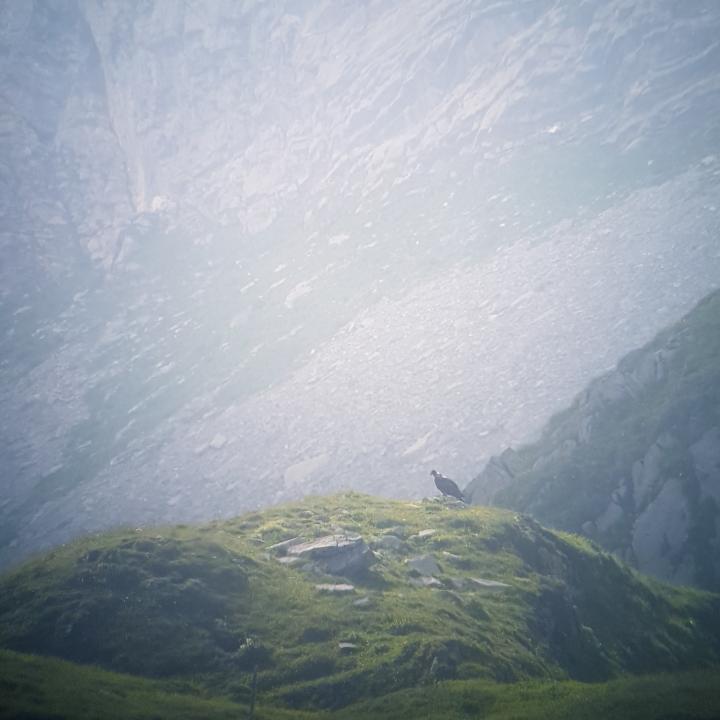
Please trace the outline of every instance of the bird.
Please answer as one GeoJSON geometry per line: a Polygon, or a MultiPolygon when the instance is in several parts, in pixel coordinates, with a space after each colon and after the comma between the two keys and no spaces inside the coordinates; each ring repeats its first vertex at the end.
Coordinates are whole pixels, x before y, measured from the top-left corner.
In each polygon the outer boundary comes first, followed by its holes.
{"type": "Polygon", "coordinates": [[[456,483],[451,479],[432,469],[431,474],[434,479],[436,487],[438,488],[443,495],[455,497],[463,502],[468,502],[456,483]]]}

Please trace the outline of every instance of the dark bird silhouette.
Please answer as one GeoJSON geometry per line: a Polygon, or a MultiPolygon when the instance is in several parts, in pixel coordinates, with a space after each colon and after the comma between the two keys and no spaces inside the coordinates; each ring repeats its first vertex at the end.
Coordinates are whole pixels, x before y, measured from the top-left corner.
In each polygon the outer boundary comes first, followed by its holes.
{"type": "Polygon", "coordinates": [[[453,480],[434,470],[430,472],[434,479],[436,487],[438,488],[443,495],[455,497],[463,502],[467,502],[467,501],[457,485],[453,480]]]}

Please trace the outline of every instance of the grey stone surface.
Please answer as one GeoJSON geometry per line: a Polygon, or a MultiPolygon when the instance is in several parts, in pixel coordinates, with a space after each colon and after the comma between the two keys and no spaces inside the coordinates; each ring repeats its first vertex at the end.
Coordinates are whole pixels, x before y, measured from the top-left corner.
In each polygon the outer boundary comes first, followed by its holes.
{"type": "Polygon", "coordinates": [[[323,584],[316,584],[315,589],[322,592],[333,594],[343,594],[352,593],[355,591],[355,587],[351,584],[329,584],[325,583],[323,584]]]}
{"type": "Polygon", "coordinates": [[[436,578],[431,576],[419,576],[409,578],[409,583],[414,586],[419,587],[439,588],[443,586],[442,582],[436,578]]]}
{"type": "Polygon", "coordinates": [[[397,551],[402,547],[403,543],[401,539],[395,535],[383,535],[376,540],[374,544],[377,548],[397,551]]]}
{"type": "Polygon", "coordinates": [[[275,543],[269,546],[268,550],[279,553],[285,553],[291,547],[295,545],[301,544],[304,540],[299,536],[295,536],[297,537],[290,538],[286,540],[275,543]]]}
{"type": "Polygon", "coordinates": [[[344,575],[357,573],[367,569],[374,561],[373,553],[361,537],[354,537],[330,535],[309,542],[294,544],[287,549],[288,555],[310,561],[320,570],[332,574],[344,575]]]}
{"type": "Polygon", "coordinates": [[[428,538],[432,536],[437,532],[436,529],[425,529],[418,532],[414,537],[421,539],[428,538]]]}
{"type": "Polygon", "coordinates": [[[506,583],[498,581],[472,577],[468,580],[473,584],[475,588],[492,592],[501,592],[512,587],[506,583]]]}
{"type": "Polygon", "coordinates": [[[713,498],[720,510],[720,428],[712,427],[707,430],[697,442],[690,446],[689,450],[692,457],[696,475],[700,483],[701,496],[713,498]]]}
{"type": "Polygon", "coordinates": [[[689,510],[681,482],[677,479],[670,479],[665,482],[661,491],[637,518],[633,531],[632,547],[638,566],[642,571],[679,582],[693,579],[684,577],[689,568],[681,563],[685,543],[688,537],[689,510]]]}
{"type": "Polygon", "coordinates": [[[440,569],[433,556],[426,554],[414,558],[410,558],[405,561],[407,565],[411,570],[420,574],[421,575],[435,575],[440,573],[440,569]]]}
{"type": "Polygon", "coordinates": [[[463,559],[463,557],[459,555],[452,553],[448,551],[442,551],[442,555],[448,559],[452,561],[458,561],[463,559]]]}

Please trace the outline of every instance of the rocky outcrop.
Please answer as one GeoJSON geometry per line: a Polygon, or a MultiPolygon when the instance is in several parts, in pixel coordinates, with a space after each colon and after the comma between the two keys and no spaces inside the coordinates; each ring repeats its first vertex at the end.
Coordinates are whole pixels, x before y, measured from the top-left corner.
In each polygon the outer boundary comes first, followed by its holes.
{"type": "Polygon", "coordinates": [[[428,554],[407,559],[406,563],[410,570],[417,574],[425,576],[432,576],[440,573],[440,569],[434,558],[428,554]]]}
{"type": "Polygon", "coordinates": [[[677,324],[663,332],[653,342],[623,359],[615,370],[593,382],[569,408],[549,422],[538,442],[504,454],[490,463],[465,491],[476,502],[492,502],[534,513],[542,521],[585,534],[650,574],[678,583],[689,583],[716,590],[720,588],[720,369],[720,291],[708,297],[677,324]]]}
{"type": "Polygon", "coordinates": [[[373,544],[374,548],[393,551],[398,551],[403,545],[403,541],[395,535],[391,534],[386,534],[376,539],[373,544]]]}
{"type": "Polygon", "coordinates": [[[692,583],[694,576],[694,566],[692,553],[687,552],[690,526],[692,521],[691,510],[680,480],[676,478],[663,478],[662,488],[652,501],[648,503],[636,517],[632,530],[632,554],[638,567],[644,571],[662,578],[668,578],[680,583],[692,583]]]}
{"type": "Polygon", "coordinates": [[[288,556],[296,558],[311,563],[313,567],[322,572],[335,575],[350,576],[363,572],[371,566],[375,559],[373,553],[361,537],[356,537],[329,535],[307,542],[290,545],[287,549],[288,556]]]}

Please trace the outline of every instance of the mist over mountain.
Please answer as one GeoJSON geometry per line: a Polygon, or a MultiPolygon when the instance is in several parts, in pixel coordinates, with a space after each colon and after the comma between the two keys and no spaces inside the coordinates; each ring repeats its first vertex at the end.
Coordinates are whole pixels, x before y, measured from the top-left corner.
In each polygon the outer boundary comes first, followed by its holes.
{"type": "Polygon", "coordinates": [[[475,503],[499,504],[529,513],[552,526],[585,534],[644,572],[680,584],[695,584],[715,592],[720,588],[720,350],[720,291],[716,291],[680,320],[642,348],[622,358],[614,370],[593,381],[573,402],[546,424],[539,440],[493,457],[466,490],[475,503]]]}
{"type": "Polygon", "coordinates": [[[1,2],[0,6],[0,564],[87,531],[118,525],[208,519],[307,494],[347,488],[414,498],[433,491],[428,471],[435,466],[460,481],[473,477],[491,454],[534,438],[552,413],[567,405],[588,381],[686,313],[720,282],[720,43],[720,6],[714,2],[151,2],[1,2]]]}

